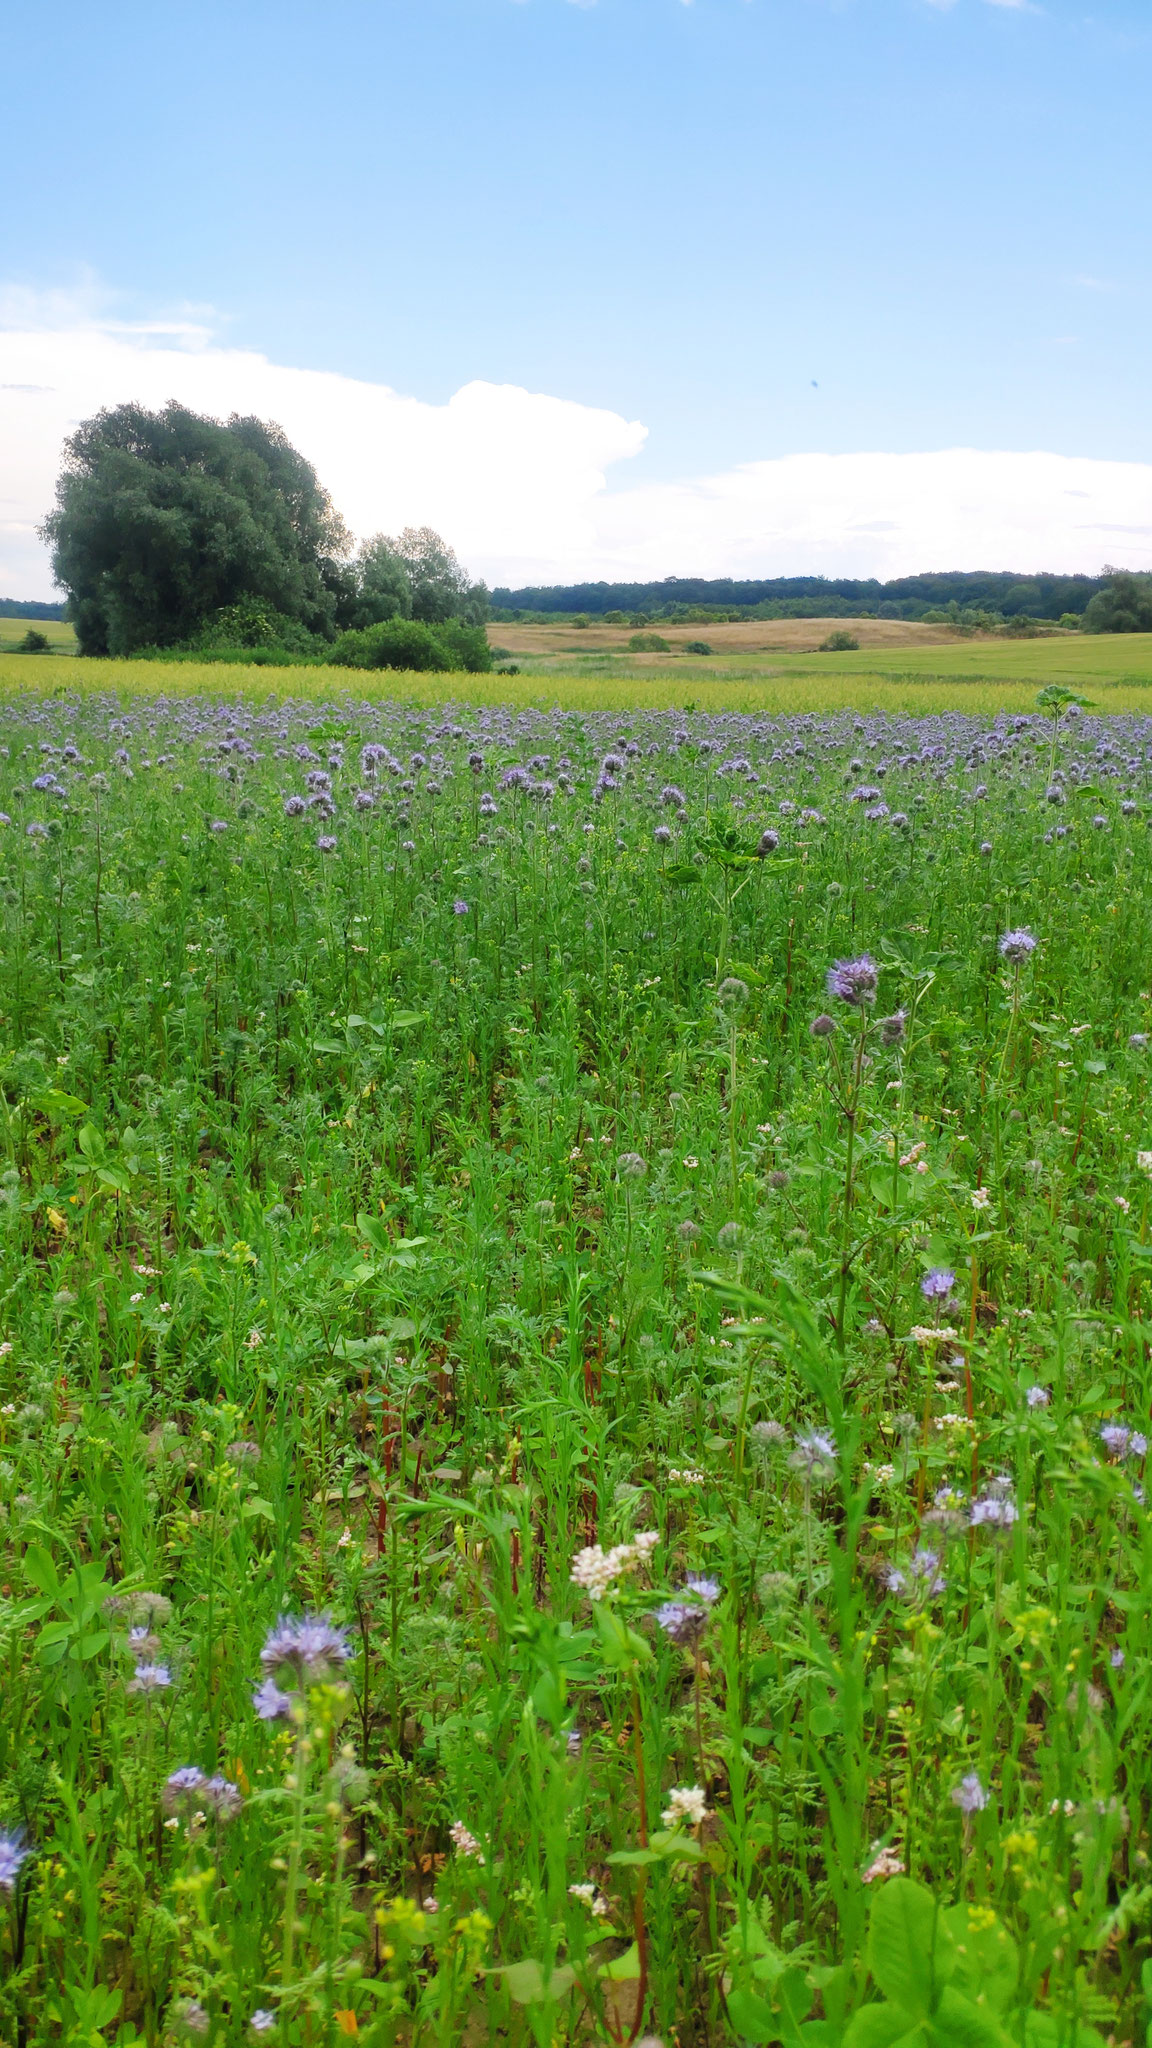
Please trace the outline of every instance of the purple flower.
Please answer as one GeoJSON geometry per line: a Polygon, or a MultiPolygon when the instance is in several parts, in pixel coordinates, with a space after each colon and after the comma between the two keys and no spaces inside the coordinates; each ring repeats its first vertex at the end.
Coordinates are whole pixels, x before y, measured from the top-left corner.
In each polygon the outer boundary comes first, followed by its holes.
{"type": "Polygon", "coordinates": [[[920,1290],[925,1299],[929,1301],[942,1300],[950,1294],[955,1284],[956,1274],[948,1268],[932,1268],[923,1275],[920,1284],[920,1290]]]}
{"type": "Polygon", "coordinates": [[[999,954],[1012,965],[1021,965],[1036,948],[1037,940],[1026,928],[1017,928],[1005,932],[1000,938],[998,945],[999,954]]]}
{"type": "Polygon", "coordinates": [[[863,1007],[875,1001],[878,984],[878,967],[867,953],[856,958],[837,961],[827,972],[826,983],[828,995],[854,1007],[863,1007]]]}
{"type": "Polygon", "coordinates": [[[254,1709],[261,1720],[269,1722],[290,1718],[296,1695],[282,1692],[269,1677],[252,1696],[254,1709]]]}
{"type": "Polygon", "coordinates": [[[168,1777],[162,1791],[162,1798],[165,1808],[170,1812],[191,1801],[206,1783],[204,1772],[198,1766],[186,1766],[178,1769],[168,1777]]]}
{"type": "Polygon", "coordinates": [[[332,1625],[326,1613],[317,1616],[281,1617],[269,1634],[261,1653],[261,1662],[266,1672],[274,1676],[286,1668],[305,1682],[322,1683],[334,1668],[343,1665],[351,1655],[346,1636],[332,1625]]]}
{"type": "Polygon", "coordinates": [[[1050,1391],[1047,1387],[1038,1384],[1028,1387],[1026,1394],[1027,1406],[1031,1409],[1046,1407],[1050,1404],[1050,1391]]]}
{"type": "Polygon", "coordinates": [[[670,1601],[661,1605],[656,1611],[656,1619],[660,1627],[674,1642],[683,1647],[694,1647],[701,1637],[707,1624],[708,1614],[706,1607],[698,1604],[679,1601],[670,1601]]]}
{"type": "Polygon", "coordinates": [[[756,848],[756,855],[762,859],[775,852],[779,846],[779,835],[776,831],[769,828],[762,833],[756,848]]]}
{"type": "Polygon", "coordinates": [[[974,1771],[964,1776],[958,1785],[953,1788],[951,1795],[952,1801],[966,1817],[986,1809],[989,1802],[989,1795],[983,1786],[979,1777],[974,1771]]]}
{"type": "Polygon", "coordinates": [[[139,1663],[135,1675],[126,1689],[129,1693],[149,1696],[155,1692],[162,1691],[170,1687],[172,1682],[170,1670],[166,1665],[155,1663],[139,1663]]]}
{"type": "Polygon", "coordinates": [[[458,917],[468,916],[470,907],[468,903],[462,899],[456,899],[453,904],[453,914],[458,917]]]}
{"type": "Polygon", "coordinates": [[[304,799],[301,795],[292,794],[285,799],[283,807],[284,816],[292,818],[304,815],[307,807],[304,799]]]}
{"type": "Polygon", "coordinates": [[[10,1833],[6,1832],[0,1833],[0,1889],[11,1893],[14,1889],[22,1867],[33,1851],[24,1845],[23,1830],[17,1829],[10,1833]]]}
{"type": "Polygon", "coordinates": [[[333,853],[337,846],[337,839],[331,835],[318,835],[316,842],[317,850],[325,854],[333,853]]]}
{"type": "Polygon", "coordinates": [[[231,1819],[244,1803],[238,1787],[221,1775],[216,1775],[204,1782],[201,1794],[204,1803],[223,1821],[231,1819]]]}

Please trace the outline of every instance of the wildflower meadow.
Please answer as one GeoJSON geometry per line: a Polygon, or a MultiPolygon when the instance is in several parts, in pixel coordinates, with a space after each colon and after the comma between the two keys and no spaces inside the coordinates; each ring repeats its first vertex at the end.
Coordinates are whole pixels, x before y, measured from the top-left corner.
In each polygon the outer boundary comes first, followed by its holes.
{"type": "Polygon", "coordinates": [[[11,2044],[576,2044],[814,2048],[1087,2048],[1144,2040],[1152,1994],[1152,1523],[1148,1503],[1152,992],[1152,717],[1085,709],[1060,685],[1013,714],[610,710],[83,692],[10,698],[0,734],[0,1658],[0,2039],[11,2044]]]}

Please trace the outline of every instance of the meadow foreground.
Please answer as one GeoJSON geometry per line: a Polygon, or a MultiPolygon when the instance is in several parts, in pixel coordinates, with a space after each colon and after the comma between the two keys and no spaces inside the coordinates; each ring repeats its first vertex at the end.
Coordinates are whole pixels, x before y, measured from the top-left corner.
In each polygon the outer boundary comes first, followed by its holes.
{"type": "Polygon", "coordinates": [[[79,694],[10,700],[0,754],[0,1021],[2,1028],[0,2038],[15,2043],[390,2043],[779,2042],[800,2048],[877,2048],[897,2040],[1038,2048],[1136,2038],[1152,1926],[1148,1282],[1152,717],[1080,713],[1060,689],[1027,714],[605,712],[371,701],[79,694]]]}

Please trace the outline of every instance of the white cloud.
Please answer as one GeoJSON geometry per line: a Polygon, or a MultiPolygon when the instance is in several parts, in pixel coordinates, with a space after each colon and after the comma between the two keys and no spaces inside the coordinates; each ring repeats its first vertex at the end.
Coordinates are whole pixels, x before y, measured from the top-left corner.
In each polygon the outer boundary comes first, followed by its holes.
{"type": "Polygon", "coordinates": [[[171,397],[221,417],[238,410],[277,420],[312,463],[358,535],[427,522],[446,534],[475,573],[506,583],[664,575],[899,574],[929,568],[1097,569],[1105,559],[1152,568],[1152,465],[1029,452],[954,449],[924,453],[795,454],[683,480],[607,483],[610,470],[641,452],[647,430],[617,414],[506,385],[472,381],[442,405],[427,404],[375,383],[279,365],[254,352],[221,346],[198,316],[136,327],[63,303],[11,306],[0,339],[0,596],[52,595],[47,561],[34,529],[50,504],[63,438],[82,417],[129,398],[157,407],[171,397]]]}

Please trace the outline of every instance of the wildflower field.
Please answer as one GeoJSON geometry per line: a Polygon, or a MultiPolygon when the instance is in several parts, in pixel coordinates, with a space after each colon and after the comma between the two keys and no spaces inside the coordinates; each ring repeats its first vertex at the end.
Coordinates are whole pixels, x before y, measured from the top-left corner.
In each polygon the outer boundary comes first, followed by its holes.
{"type": "Polygon", "coordinates": [[[5,2043],[576,2044],[782,2043],[784,2048],[1086,2048],[1144,2040],[1152,1991],[1152,1518],[1143,1492],[1149,1409],[1152,716],[1083,710],[1058,686],[1016,709],[624,710],[227,694],[118,697],[64,683],[7,699],[0,750],[0,1546],[0,2037],[5,2043]]]}

